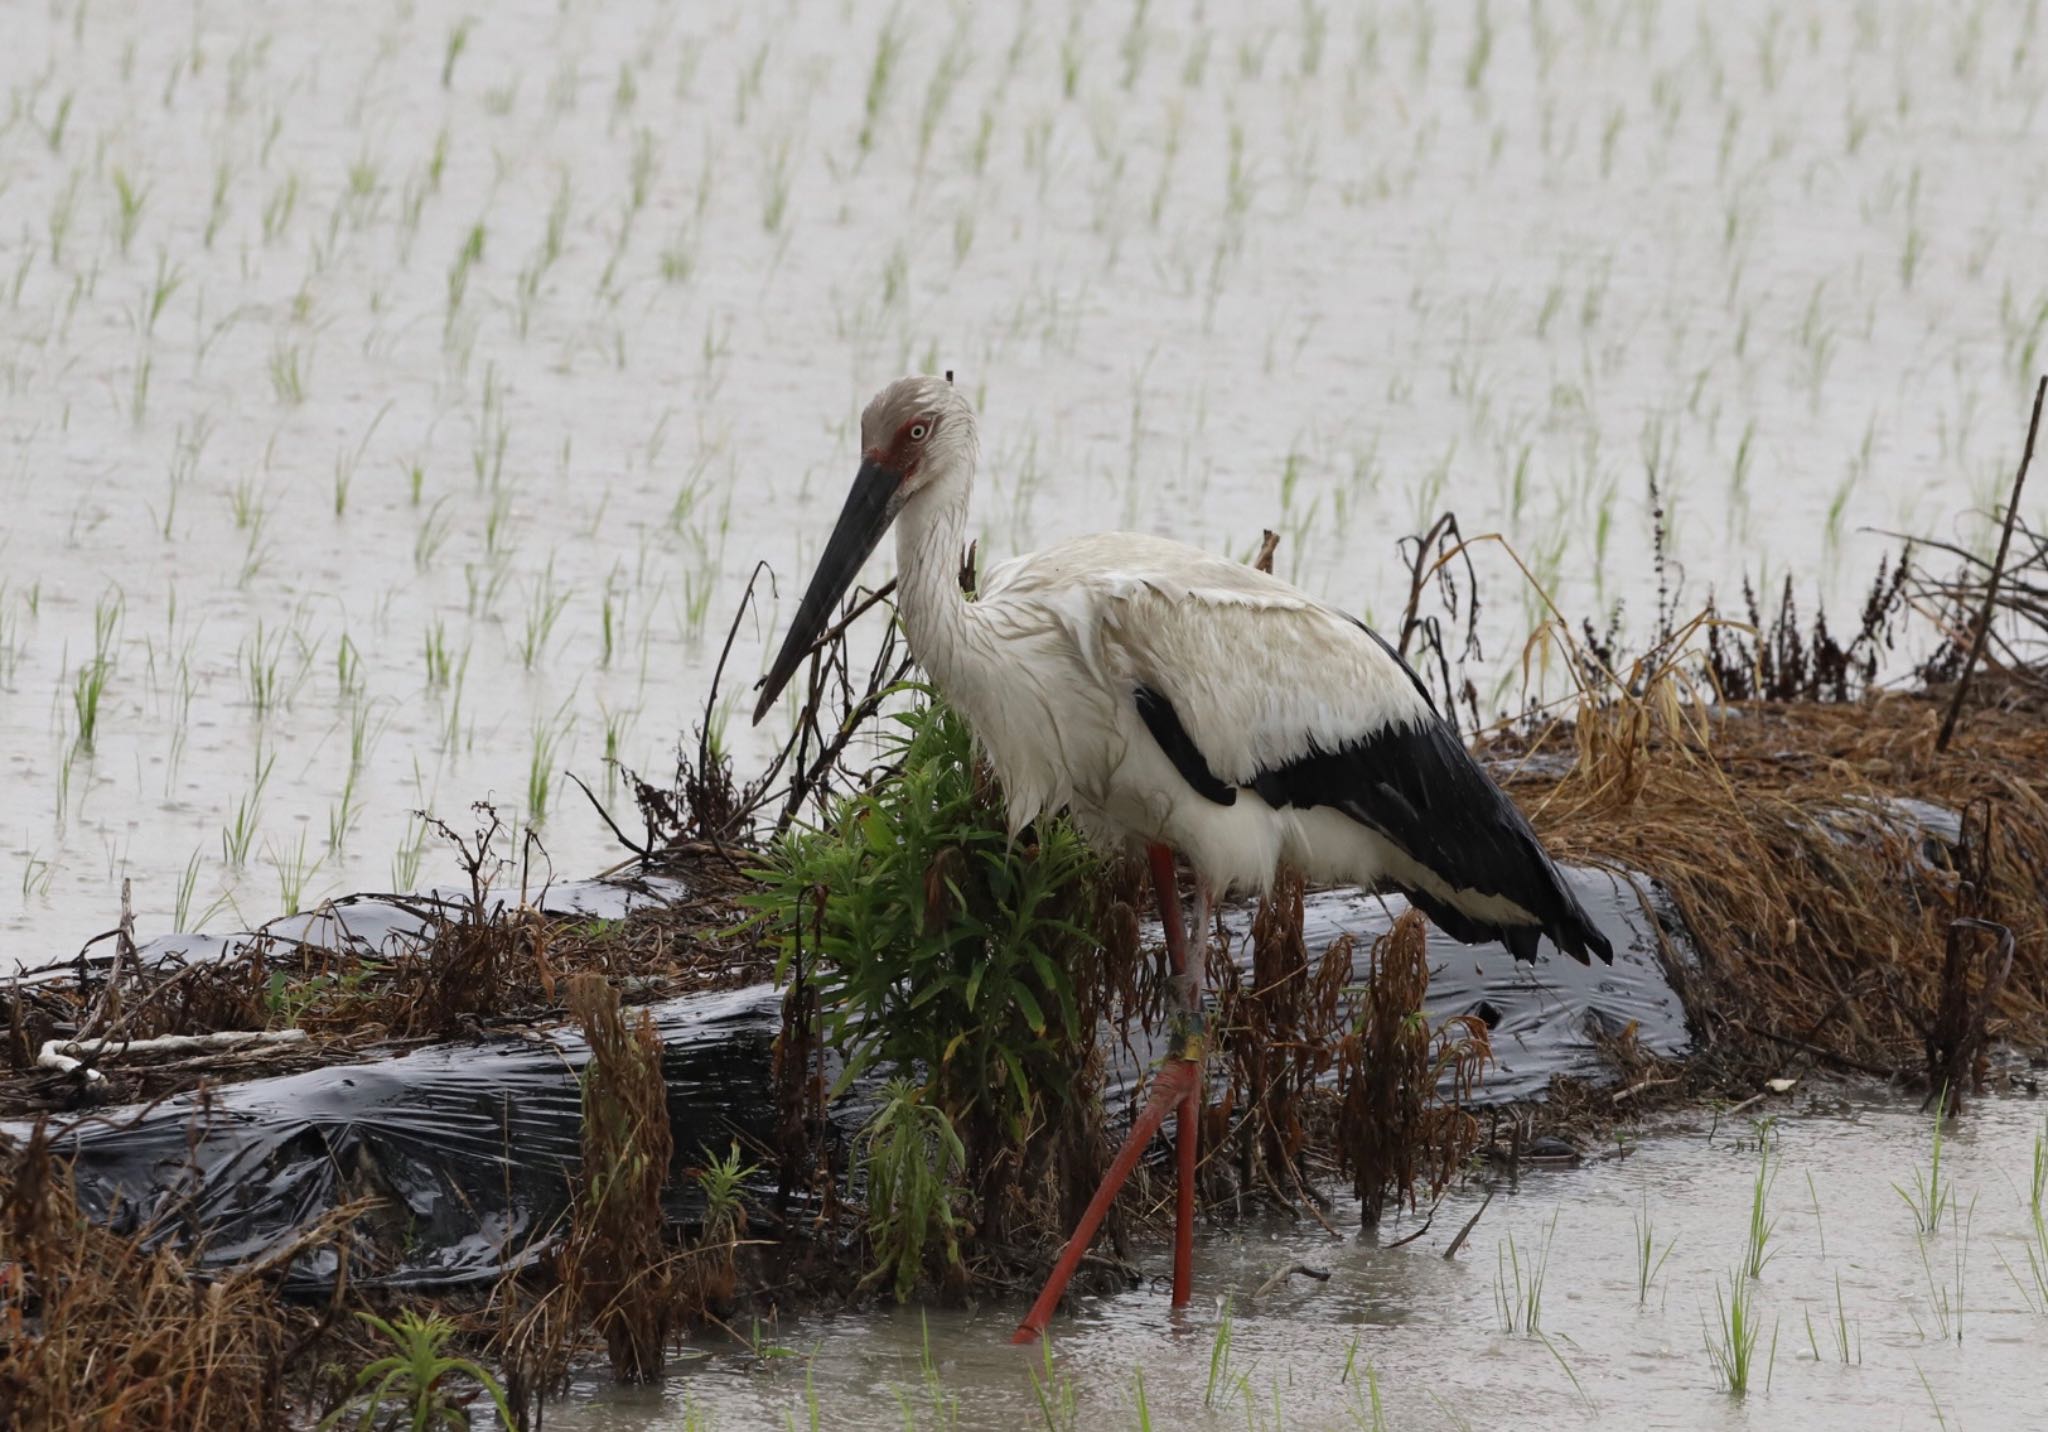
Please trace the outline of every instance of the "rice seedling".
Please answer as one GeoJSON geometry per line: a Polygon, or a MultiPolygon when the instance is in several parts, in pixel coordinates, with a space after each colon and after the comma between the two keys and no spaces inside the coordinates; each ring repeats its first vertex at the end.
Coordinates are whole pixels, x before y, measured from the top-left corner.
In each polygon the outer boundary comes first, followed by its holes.
{"type": "Polygon", "coordinates": [[[75,91],[67,91],[58,101],[48,124],[39,124],[47,147],[53,155],[61,151],[65,133],[75,100],[75,91]]]}
{"type": "Polygon", "coordinates": [[[21,617],[8,600],[8,594],[5,581],[0,579],[0,690],[11,689],[18,671],[22,648],[21,617]]]}
{"type": "Polygon", "coordinates": [[[268,371],[274,395],[280,404],[296,407],[304,403],[310,374],[310,356],[303,346],[280,339],[273,344],[268,363],[268,371]]]}
{"type": "Polygon", "coordinates": [[[2044,1212],[2044,1196],[2048,1196],[2048,1125],[2044,1125],[2044,1132],[2036,1135],[2033,1142],[2028,1206],[2035,1225],[2041,1224],[2044,1212]]]}
{"type": "Polygon", "coordinates": [[[2036,1134],[2033,1143],[2031,1179],[2027,1208],[2028,1223],[2023,1245],[2029,1277],[2023,1281],[2000,1248],[1999,1256],[2024,1303],[2038,1315],[2048,1316],[2048,1213],[2044,1213],[2044,1188],[2048,1188],[2048,1134],[2036,1134]]]}
{"type": "Polygon", "coordinates": [[[259,736],[255,748],[253,778],[250,788],[241,795],[222,834],[223,860],[231,869],[240,870],[246,866],[248,855],[261,823],[262,800],[275,765],[276,751],[266,752],[259,736]]]}
{"type": "Polygon", "coordinates": [[[475,266],[483,260],[486,235],[485,225],[480,221],[471,225],[448,271],[444,331],[451,329],[466,297],[470,275],[475,266]]]}
{"type": "Polygon", "coordinates": [[[47,898],[56,870],[54,862],[40,858],[39,851],[32,849],[25,855],[19,888],[23,901],[27,902],[31,898],[47,898]]]}
{"type": "MultiPolygon", "coordinates": [[[[425,572],[434,566],[441,551],[452,532],[453,520],[445,511],[449,499],[444,497],[439,499],[428,509],[415,532],[413,546],[413,558],[416,571],[425,572]]],[[[415,478],[414,489],[416,506],[418,486],[415,478]]]]}
{"type": "Polygon", "coordinates": [[[192,933],[197,928],[191,916],[202,859],[201,851],[195,847],[188,860],[174,892],[172,933],[192,933]]]}
{"type": "Polygon", "coordinates": [[[530,588],[523,631],[518,650],[522,667],[530,672],[544,654],[557,622],[573,596],[571,591],[557,589],[554,577],[554,563],[551,557],[541,576],[530,588]]]}
{"type": "MultiPolygon", "coordinates": [[[[931,1425],[940,1432],[949,1432],[959,1426],[960,1408],[958,1396],[945,1386],[932,1350],[928,1320],[921,1309],[920,1314],[921,1341],[919,1361],[920,1389],[925,1406],[932,1419],[931,1425]]],[[[899,1405],[905,1417],[907,1429],[922,1425],[909,1398],[900,1387],[897,1391],[899,1405]]]]}
{"type": "MultiPolygon", "coordinates": [[[[1468,91],[1479,91],[1484,85],[1486,73],[1492,58],[1495,34],[1488,0],[1477,0],[1474,12],[1473,40],[1464,65],[1464,84],[1468,91]]],[[[1608,167],[1605,157],[1605,144],[1603,140],[1603,175],[1608,167]]]]}
{"type": "Polygon", "coordinates": [[[620,763],[628,733],[636,722],[640,713],[637,709],[618,711],[599,703],[604,727],[604,759],[608,770],[615,770],[620,763]]]}
{"type": "Polygon", "coordinates": [[[875,53],[871,62],[863,106],[862,124],[857,137],[858,148],[864,156],[874,148],[878,126],[891,89],[891,82],[906,40],[901,24],[900,8],[892,5],[877,36],[875,53]]]}
{"type": "Polygon", "coordinates": [[[438,616],[424,634],[423,647],[425,682],[429,690],[445,689],[449,686],[456,666],[456,660],[452,652],[444,622],[438,616]]]}
{"type": "Polygon", "coordinates": [[[337,453],[334,463],[333,484],[333,511],[337,518],[345,515],[355,476],[366,450],[376,431],[396,400],[387,400],[373,417],[355,448],[337,453]]]}
{"type": "Polygon", "coordinates": [[[687,284],[695,268],[697,243],[695,231],[686,226],[678,226],[660,250],[657,257],[658,270],[664,282],[673,285],[687,284]]]}
{"type": "Polygon", "coordinates": [[[233,178],[233,167],[223,158],[214,168],[207,213],[202,242],[204,247],[210,250],[227,220],[229,191],[233,178]]]}
{"type": "Polygon", "coordinates": [[[249,704],[259,722],[290,704],[303,684],[311,666],[311,653],[295,629],[271,632],[267,637],[264,621],[259,617],[253,634],[242,643],[237,652],[249,704]],[[296,651],[286,649],[296,643],[296,651]]]}
{"type": "Polygon", "coordinates": [[[419,812],[412,812],[407,815],[403,836],[394,852],[391,862],[391,881],[393,890],[402,893],[416,890],[428,828],[419,812]]]}
{"type": "Polygon", "coordinates": [[[183,267],[171,263],[163,251],[159,249],[154,277],[146,290],[143,303],[138,306],[136,324],[144,341],[152,337],[161,314],[184,280],[183,267]]]}
{"type": "Polygon", "coordinates": [[[1742,1268],[1744,1275],[1752,1279],[1760,1278],[1763,1269],[1774,1255],[1770,1245],[1777,1223],[1777,1216],[1768,1212],[1768,1200],[1775,1183],[1779,1164],[1773,1155],[1772,1134],[1769,1124],[1758,1124],[1759,1165],[1753,1181],[1742,1268]]]}
{"type": "Polygon", "coordinates": [[[1345,1411],[1351,1422],[1361,1432],[1390,1432],[1390,1424],[1383,1404],[1380,1381],[1375,1367],[1369,1360],[1358,1374],[1358,1381],[1353,1381],[1359,1338],[1355,1334],[1347,1351],[1344,1369],[1338,1383],[1347,1389],[1345,1411]]]}
{"type": "Polygon", "coordinates": [[[1226,1295],[1216,1329],[1213,1333],[1203,1402],[1204,1408],[1213,1407],[1219,1385],[1227,1386],[1230,1380],[1230,1367],[1233,1332],[1233,1319],[1231,1301],[1226,1295]]]}
{"type": "MultiPolygon", "coordinates": [[[[1854,1325],[1852,1346],[1852,1325],[1847,1315],[1838,1271],[1834,1278],[1835,1312],[1829,1327],[1831,1348],[1839,1362],[1845,1366],[1861,1362],[1860,1337],[1860,1323],[1854,1325]]],[[[1823,1358],[1814,1329],[1812,1312],[1810,1308],[1804,1313],[1810,1348],[1815,1360],[1820,1362],[1823,1358]]]]}
{"type": "Polygon", "coordinates": [[[1968,1246],[1974,1218],[1975,1198],[1967,1208],[1955,1207],[1951,1198],[1951,1221],[1961,1236],[1953,1241],[1951,1266],[1948,1277],[1937,1280],[1928,1251],[1928,1241],[1924,1236],[1916,1241],[1928,1292],[1928,1301],[1941,1337],[1962,1341],[1968,1246]]]}
{"type": "Polygon", "coordinates": [[[1951,1182],[1945,1179],[1942,1170],[1946,1090],[1936,1102],[1932,1133],[1930,1163],[1924,1167],[1915,1165],[1912,1191],[1895,1182],[1891,1186],[1912,1213],[1918,1232],[1931,1235],[1937,1230],[1945,1208],[1952,1206],[1956,1195],[1951,1182]]]}
{"type": "Polygon", "coordinates": [[[612,665],[623,630],[625,615],[625,595],[616,589],[614,581],[618,574],[615,569],[612,579],[608,579],[601,597],[599,666],[608,670],[612,665]]]}
{"type": "MultiPolygon", "coordinates": [[[[1703,1343],[1727,1392],[1737,1398],[1745,1397],[1752,1383],[1755,1366],[1754,1356],[1761,1333],[1761,1313],[1757,1306],[1754,1281],[1739,1268],[1729,1273],[1726,1293],[1716,1286],[1717,1323],[1710,1327],[1702,1316],[1703,1343]]],[[[1777,1333],[1775,1321],[1769,1362],[1774,1365],[1777,1333]]]]}
{"type": "Polygon", "coordinates": [[[1534,1254],[1525,1258],[1526,1250],[1519,1247],[1512,1235],[1497,1245],[1497,1265],[1494,1286],[1495,1309],[1501,1331],[1506,1334],[1533,1337],[1540,1335],[1543,1296],[1552,1242],[1559,1214],[1555,1211],[1534,1254]]]}
{"type": "Polygon", "coordinates": [[[483,561],[500,571],[512,553],[512,488],[508,486],[494,486],[489,504],[483,511],[483,561]]]}
{"type": "Polygon", "coordinates": [[[453,76],[458,62],[466,49],[474,23],[473,18],[465,16],[450,27],[444,46],[443,60],[440,75],[440,83],[443,90],[451,89],[453,76]]]}
{"type": "Polygon", "coordinates": [[[714,566],[692,568],[684,572],[680,630],[685,640],[694,642],[702,638],[709,621],[712,601],[718,590],[719,571],[714,566]]]}
{"type": "Polygon", "coordinates": [[[111,674],[111,665],[103,659],[96,657],[81,664],[74,676],[72,690],[72,700],[76,721],[75,747],[79,752],[89,755],[94,751],[100,730],[101,706],[111,674]]]}
{"type": "Polygon", "coordinates": [[[1647,1203],[1647,1191],[1644,1192],[1641,1210],[1633,1213],[1634,1235],[1632,1246],[1636,1259],[1639,1306],[1646,1304],[1648,1290],[1674,1249],[1677,1240],[1675,1236],[1664,1243],[1660,1251],[1656,1246],[1654,1225],[1647,1203]]]}
{"type": "Polygon", "coordinates": [[[464,748],[462,715],[464,690],[471,652],[466,645],[461,656],[455,665],[448,685],[445,690],[443,716],[443,750],[448,753],[464,748]]]}
{"type": "Polygon", "coordinates": [[[1075,1432],[1080,1424],[1075,1380],[1055,1364],[1050,1337],[1041,1337],[1038,1341],[1040,1356],[1036,1362],[1027,1364],[1027,1372],[1043,1425],[1047,1432],[1075,1432]]]}
{"type": "Polygon", "coordinates": [[[300,829],[296,846],[282,849],[266,843],[266,851],[278,880],[281,914],[296,915],[301,912],[307,885],[324,860],[324,856],[308,854],[304,828],[300,829]]]}
{"type": "Polygon", "coordinates": [[[118,214],[118,247],[121,257],[126,258],[140,224],[151,191],[148,185],[137,186],[123,169],[117,166],[112,175],[118,214]]]}
{"type": "Polygon", "coordinates": [[[64,253],[75,215],[80,176],[75,169],[64,186],[54,198],[46,224],[50,263],[53,268],[60,267],[64,264],[64,253]]]}
{"type": "Polygon", "coordinates": [[[327,842],[328,853],[339,856],[344,853],[349,833],[361,815],[362,807],[356,795],[359,772],[352,768],[345,778],[342,789],[337,799],[329,808],[327,842]]]}
{"type": "Polygon", "coordinates": [[[804,1423],[799,1427],[795,1411],[785,1412],[785,1432],[823,1432],[823,1421],[822,1406],[814,1381],[811,1359],[807,1358],[805,1363],[802,1408],[804,1415],[804,1423]]]}
{"type": "Polygon", "coordinates": [[[296,210],[300,188],[298,172],[293,171],[273,190],[262,211],[261,226],[263,241],[268,246],[284,235],[296,210]]]}
{"type": "Polygon", "coordinates": [[[526,813],[529,825],[537,828],[545,823],[550,804],[560,747],[573,731],[574,718],[568,714],[566,702],[551,720],[537,719],[533,725],[528,767],[526,813]]]}
{"type": "Polygon", "coordinates": [[[1916,1374],[1929,1400],[1931,1409],[1937,1420],[1936,1425],[1942,1432],[1946,1432],[1948,1424],[1939,1399],[1936,1394],[1923,1369],[1916,1359],[1912,1359],[1916,1374]]]}

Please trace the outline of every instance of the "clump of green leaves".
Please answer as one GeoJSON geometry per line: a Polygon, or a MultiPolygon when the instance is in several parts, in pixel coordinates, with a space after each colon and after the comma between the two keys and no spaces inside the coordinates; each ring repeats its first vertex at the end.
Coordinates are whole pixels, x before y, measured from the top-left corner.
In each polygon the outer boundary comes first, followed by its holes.
{"type": "Polygon", "coordinates": [[[469,1428],[472,1424],[466,1408],[451,1398],[447,1382],[462,1377],[476,1382],[492,1400],[505,1428],[516,1425],[504,1394],[490,1374],[472,1360],[447,1355],[442,1348],[457,1330],[454,1324],[436,1315],[423,1317],[408,1309],[390,1321],[364,1311],[358,1314],[365,1324],[392,1344],[393,1351],[358,1370],[351,1398],[321,1421],[322,1429],[333,1427],[359,1403],[362,1410],[358,1428],[369,1428],[396,1403],[402,1410],[402,1424],[417,1432],[443,1427],[469,1428]]]}
{"type": "MultiPolygon", "coordinates": [[[[896,718],[881,767],[889,774],[839,806],[820,830],[794,832],[777,846],[753,907],[785,925],[778,978],[786,978],[796,957],[818,997],[823,1040],[847,1058],[839,1087],[876,1064],[924,1079],[931,1101],[964,1129],[984,1127],[1019,1142],[1037,1121],[1042,1099],[1064,1097],[1074,1084],[1075,1050],[1088,1046],[1094,1029],[1078,1001],[1075,967],[1096,942],[1086,927],[1097,862],[1073,828],[1056,817],[1011,840],[993,784],[976,762],[966,723],[941,701],[929,697],[896,718]]],[[[968,1134],[970,1161],[990,1153],[968,1134]]]]}
{"type": "Polygon", "coordinates": [[[945,1112],[924,1102],[918,1088],[908,1079],[891,1080],[882,1105],[864,1130],[862,1158],[866,1177],[868,1234],[877,1263],[864,1282],[889,1284],[899,1302],[906,1301],[931,1262],[941,1260],[948,1271],[962,1268],[958,1240],[962,1225],[958,1210],[967,1193],[953,1181],[965,1166],[966,1151],[945,1112]]]}
{"type": "Polygon", "coordinates": [[[743,1199],[745,1181],[758,1171],[756,1165],[746,1164],[735,1141],[724,1158],[710,1157],[695,1177],[705,1198],[703,1225],[706,1240],[736,1238],[744,1234],[747,1223],[743,1199]]]}
{"type": "MultiPolygon", "coordinates": [[[[964,1182],[977,1230],[1000,1236],[1019,1201],[1020,1168],[1033,1168],[1034,1197],[1083,1175],[1085,1159],[1060,1153],[1064,1114],[1090,1106],[1094,1034],[1112,983],[1094,937],[1100,865],[1073,827],[1060,818],[1046,818],[1012,839],[995,784],[977,760],[966,722],[928,691],[886,731],[879,778],[832,809],[818,828],[794,831],[776,844],[751,905],[781,940],[778,979],[803,981],[817,1008],[816,1036],[846,1059],[835,1095],[863,1073],[878,1068],[918,1087],[914,1102],[898,1089],[896,1118],[924,1120],[914,1138],[885,1121],[875,1123],[871,1164],[904,1171],[912,1150],[924,1150],[935,1183],[964,1182]]],[[[907,1233],[876,1239],[892,1270],[914,1279],[920,1256],[904,1261],[907,1233]]],[[[869,1192],[879,1208],[936,1208],[924,1199],[901,1205],[869,1192]]]]}

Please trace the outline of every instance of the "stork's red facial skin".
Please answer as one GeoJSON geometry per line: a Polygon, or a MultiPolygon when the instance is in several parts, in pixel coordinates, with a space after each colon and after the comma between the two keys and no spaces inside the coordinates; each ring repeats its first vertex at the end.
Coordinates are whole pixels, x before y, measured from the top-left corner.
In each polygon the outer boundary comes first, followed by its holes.
{"type": "Polygon", "coordinates": [[[923,451],[936,424],[936,420],[929,417],[916,417],[905,422],[898,428],[886,449],[870,449],[864,456],[889,470],[898,473],[906,480],[915,474],[921,462],[923,451]],[[922,426],[925,431],[923,440],[911,437],[912,429],[922,426]]]}

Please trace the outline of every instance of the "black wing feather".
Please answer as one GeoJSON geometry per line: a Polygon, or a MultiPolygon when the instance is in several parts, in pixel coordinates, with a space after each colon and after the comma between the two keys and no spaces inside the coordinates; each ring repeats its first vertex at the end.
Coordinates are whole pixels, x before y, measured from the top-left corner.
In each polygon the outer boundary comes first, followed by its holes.
{"type": "Polygon", "coordinates": [[[1251,784],[1274,807],[1332,806],[1382,835],[1454,889],[1507,898],[1537,918],[1537,926],[1502,926],[1468,914],[1441,897],[1404,887],[1404,893],[1451,937],[1470,943],[1499,939],[1520,959],[1533,959],[1537,930],[1583,963],[1593,954],[1611,963],[1611,947],[1570,892],[1522,814],[1466,750],[1456,733],[1439,717],[1430,717],[1408,726],[1388,726],[1327,752],[1316,748],[1286,765],[1258,772],[1251,784]]]}
{"type": "MultiPolygon", "coordinates": [[[[1443,932],[1464,943],[1502,942],[1518,960],[1534,960],[1539,932],[1584,964],[1592,954],[1611,964],[1612,948],[1571,893],[1521,813],[1464,748],[1461,739],[1430,705],[1431,715],[1415,724],[1388,726],[1326,752],[1314,746],[1301,758],[1256,773],[1249,786],[1274,808],[1330,806],[1380,834],[1455,889],[1506,898],[1536,917],[1536,926],[1490,923],[1427,891],[1399,887],[1443,932]]],[[[1219,805],[1233,805],[1238,791],[1216,775],[1165,695],[1142,685],[1134,691],[1136,707],[1151,734],[1191,789],[1219,805]]],[[[1368,628],[1363,628],[1396,662],[1401,659],[1368,628]]]]}
{"type": "Polygon", "coordinates": [[[1194,790],[1214,803],[1227,806],[1235,803],[1237,793],[1235,788],[1217,777],[1181,721],[1171,703],[1162,694],[1140,685],[1134,693],[1138,712],[1154,738],[1182,776],[1194,790]]]}

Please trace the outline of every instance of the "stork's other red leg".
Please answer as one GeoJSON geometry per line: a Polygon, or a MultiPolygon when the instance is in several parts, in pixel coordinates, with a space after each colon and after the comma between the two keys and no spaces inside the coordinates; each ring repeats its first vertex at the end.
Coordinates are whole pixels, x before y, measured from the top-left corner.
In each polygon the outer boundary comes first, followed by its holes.
{"type": "MultiPolygon", "coordinates": [[[[1169,1057],[1155,1078],[1145,1104],[1036,1301],[1013,1335],[1012,1343],[1029,1344],[1043,1333],[1082,1257],[1146,1146],[1171,1112],[1176,1113],[1177,1163],[1177,1207],[1172,1306],[1185,1306],[1191,1294],[1191,1264],[1197,1127],[1201,1102],[1202,1037],[1199,1020],[1200,970],[1190,976],[1186,932],[1179,903],[1172,851],[1159,844],[1148,849],[1173,976],[1172,1012],[1173,1041],[1169,1057]]],[[[1206,898],[1201,922],[1206,924],[1206,898]]]]}
{"type": "MultiPolygon", "coordinates": [[[[1200,1022],[1202,974],[1198,956],[1190,960],[1187,928],[1183,925],[1173,855],[1165,845],[1154,844],[1147,849],[1173,976],[1171,1011],[1173,1027],[1171,1061],[1189,1066],[1187,1086],[1176,1115],[1177,1182],[1172,1307],[1185,1307],[1192,1295],[1192,1242],[1201,1094],[1202,1036],[1200,1022]]],[[[1195,930],[1205,949],[1208,906],[1205,887],[1198,902],[1195,930]]]]}

